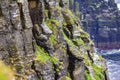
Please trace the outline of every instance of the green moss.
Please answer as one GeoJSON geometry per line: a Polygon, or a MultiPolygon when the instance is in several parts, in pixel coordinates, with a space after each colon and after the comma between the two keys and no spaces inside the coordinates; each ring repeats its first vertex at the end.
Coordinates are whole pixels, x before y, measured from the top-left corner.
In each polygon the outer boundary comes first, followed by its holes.
{"type": "Polygon", "coordinates": [[[80,38],[78,39],[73,39],[71,40],[75,43],[74,44],[78,46],[83,45],[85,44],[83,40],[80,38]]]}
{"type": "Polygon", "coordinates": [[[72,45],[76,48],[78,49],[78,46],[77,46],[72,42],[73,41],[69,39],[63,31],[64,40],[65,39],[68,44],[72,45]]]}
{"type": "Polygon", "coordinates": [[[61,12],[60,11],[62,10],[60,6],[57,5],[57,6],[54,7],[58,10],[57,11],[61,12]]]}
{"type": "Polygon", "coordinates": [[[88,50],[88,47],[81,38],[75,39],[70,40],[63,31],[64,40],[65,39],[68,44],[72,45],[76,48],[79,49],[80,44],[81,45],[86,49],[88,50]]]}
{"type": "Polygon", "coordinates": [[[89,37],[87,33],[81,33],[81,38],[87,38],[88,40],[88,36],[89,37]]]}
{"type": "Polygon", "coordinates": [[[50,35],[49,39],[52,44],[55,45],[57,42],[57,38],[56,40],[57,36],[57,35],[59,23],[57,20],[49,19],[48,18],[45,22],[49,28],[49,29],[53,31],[52,35],[50,35]]]}
{"type": "Polygon", "coordinates": [[[86,54],[84,54],[84,61],[85,65],[89,66],[90,62],[89,63],[88,55],[86,54]]]}
{"type": "Polygon", "coordinates": [[[45,22],[52,31],[54,26],[59,26],[59,22],[57,20],[54,20],[54,19],[48,19],[45,22]],[[55,25],[53,26],[53,25],[55,25]]]}
{"type": "Polygon", "coordinates": [[[48,10],[45,9],[44,12],[44,14],[48,14],[48,10]]]}
{"type": "Polygon", "coordinates": [[[66,80],[72,80],[70,77],[66,76],[66,80]]]}
{"type": "Polygon", "coordinates": [[[46,10],[43,11],[46,18],[48,18],[48,10],[44,9],[46,10]]]}
{"type": "Polygon", "coordinates": [[[55,69],[56,72],[60,72],[58,71],[62,70],[63,66],[63,62],[59,62],[59,66],[56,68],[55,69]]]}
{"type": "Polygon", "coordinates": [[[65,20],[65,18],[62,23],[62,24],[64,27],[68,25],[67,24],[65,20]]]}
{"type": "Polygon", "coordinates": [[[85,72],[85,76],[86,80],[93,80],[91,76],[87,70],[85,72]]]}
{"type": "Polygon", "coordinates": [[[48,60],[49,60],[54,64],[56,64],[58,60],[56,59],[58,58],[53,58],[49,56],[47,52],[42,48],[40,46],[36,45],[37,51],[37,55],[36,60],[40,60],[39,61],[44,63],[48,60]]]}
{"type": "MultiPolygon", "coordinates": [[[[90,66],[90,63],[91,65],[91,66],[94,72],[94,74],[93,78],[96,80],[102,80],[100,79],[104,78],[104,76],[102,72],[104,72],[101,70],[103,69],[94,64],[91,64],[92,63],[88,60],[87,55],[84,55],[84,60],[86,65],[89,66],[90,66]]],[[[86,70],[85,74],[86,78],[86,80],[93,80],[88,71],[86,70]]]]}
{"type": "Polygon", "coordinates": [[[69,25],[73,25],[75,23],[73,19],[71,18],[67,18],[65,19],[67,24],[69,25]]]}
{"type": "Polygon", "coordinates": [[[61,70],[58,68],[55,69],[57,73],[58,72],[61,70]]]}
{"type": "Polygon", "coordinates": [[[59,62],[60,65],[63,65],[63,62],[59,62]]]}
{"type": "Polygon", "coordinates": [[[67,9],[66,12],[70,15],[72,16],[73,14],[71,10],[67,9]]]}
{"type": "Polygon", "coordinates": [[[51,35],[49,39],[52,44],[56,44],[56,39],[54,35],[51,35]]]}
{"type": "Polygon", "coordinates": [[[104,78],[104,76],[102,72],[102,68],[101,68],[94,64],[92,64],[92,67],[94,71],[94,75],[96,76],[94,76],[96,80],[102,80],[100,79],[104,78]]]}
{"type": "Polygon", "coordinates": [[[10,67],[4,65],[3,62],[0,62],[0,70],[1,68],[0,73],[0,80],[15,80],[13,72],[10,70],[10,67]]]}
{"type": "Polygon", "coordinates": [[[101,61],[105,61],[105,60],[101,55],[97,55],[99,56],[99,60],[101,61]]]}
{"type": "Polygon", "coordinates": [[[59,69],[62,69],[63,65],[61,65],[60,64],[59,69]]]}
{"type": "Polygon", "coordinates": [[[67,9],[66,9],[62,12],[64,13],[64,17],[66,24],[71,25],[75,24],[74,16],[73,15],[72,11],[71,11],[67,9]],[[66,15],[67,14],[69,15],[66,15]]]}

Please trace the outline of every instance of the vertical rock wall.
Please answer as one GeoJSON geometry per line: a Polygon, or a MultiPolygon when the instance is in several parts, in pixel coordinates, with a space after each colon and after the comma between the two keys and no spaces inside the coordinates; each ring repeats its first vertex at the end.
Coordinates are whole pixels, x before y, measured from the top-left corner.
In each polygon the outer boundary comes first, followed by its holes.
{"type": "Polygon", "coordinates": [[[11,66],[11,67],[15,73],[16,80],[108,80],[107,75],[107,70],[104,59],[96,53],[95,48],[93,43],[90,39],[88,34],[81,29],[80,23],[79,19],[75,17],[69,9],[69,0],[20,0],[16,1],[12,0],[3,0],[1,1],[0,2],[0,59],[6,63],[6,64],[11,66]]]}

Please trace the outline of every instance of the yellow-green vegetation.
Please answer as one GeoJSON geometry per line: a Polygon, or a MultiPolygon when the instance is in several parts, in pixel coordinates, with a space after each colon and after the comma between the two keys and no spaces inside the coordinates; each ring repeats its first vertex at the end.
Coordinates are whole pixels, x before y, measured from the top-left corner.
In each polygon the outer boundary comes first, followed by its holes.
{"type": "Polygon", "coordinates": [[[72,80],[70,77],[66,76],[66,80],[72,80]]]}
{"type": "Polygon", "coordinates": [[[65,18],[62,23],[62,24],[65,28],[67,25],[66,21],[65,23],[65,18]]]}
{"type": "Polygon", "coordinates": [[[89,45],[93,47],[94,47],[94,44],[92,40],[90,40],[89,45]]]}
{"type": "Polygon", "coordinates": [[[49,39],[52,44],[56,44],[57,42],[56,43],[57,39],[56,41],[57,33],[58,29],[57,31],[58,28],[57,27],[59,26],[59,22],[56,20],[51,19],[47,19],[45,22],[48,27],[49,27],[49,29],[53,31],[53,33],[49,38],[49,39]]]}
{"type": "Polygon", "coordinates": [[[83,31],[81,33],[81,38],[87,38],[87,40],[89,36],[88,33],[87,33],[83,31]]]}
{"type": "Polygon", "coordinates": [[[85,72],[85,76],[86,80],[93,80],[91,76],[88,71],[87,69],[85,72]]]}
{"type": "Polygon", "coordinates": [[[78,46],[83,45],[85,44],[83,40],[80,38],[78,39],[73,39],[71,40],[75,43],[74,44],[78,46]]]}
{"type": "Polygon", "coordinates": [[[86,50],[88,50],[88,44],[86,43],[89,43],[89,45],[92,44],[91,40],[89,38],[89,34],[84,31],[81,29],[80,28],[81,37],[80,35],[81,39],[82,41],[83,39],[84,44],[83,45],[86,50]]]}
{"type": "Polygon", "coordinates": [[[10,67],[4,65],[3,62],[0,61],[0,70],[1,68],[0,73],[0,80],[15,80],[14,74],[10,69],[10,67]]]}
{"type": "Polygon", "coordinates": [[[55,6],[55,8],[58,9],[56,10],[60,12],[62,9],[60,6],[55,6]]]}
{"type": "Polygon", "coordinates": [[[66,9],[62,12],[64,13],[64,17],[65,21],[68,25],[72,25],[75,24],[74,16],[73,15],[72,11],[71,11],[67,9],[66,9]]]}
{"type": "Polygon", "coordinates": [[[71,10],[67,9],[65,9],[65,12],[70,15],[73,16],[74,16],[71,10]]]}
{"type": "Polygon", "coordinates": [[[52,44],[56,44],[56,39],[54,35],[51,35],[49,39],[50,40],[52,44]]]}
{"type": "Polygon", "coordinates": [[[88,50],[88,47],[81,38],[75,39],[70,40],[63,31],[64,40],[65,39],[68,44],[72,45],[76,48],[79,49],[79,46],[83,46],[84,48],[88,50]]]}
{"type": "MultiPolygon", "coordinates": [[[[104,78],[104,76],[102,72],[104,72],[101,70],[103,69],[94,64],[91,65],[94,72],[94,77],[93,75],[94,79],[92,79],[91,75],[90,75],[88,70],[85,71],[85,74],[86,80],[102,80],[100,79],[104,78]]],[[[85,64],[88,66],[90,62],[88,61],[90,60],[84,59],[85,60],[85,64]]]]}
{"type": "Polygon", "coordinates": [[[55,26],[59,26],[59,22],[56,20],[52,19],[48,19],[44,22],[50,27],[51,31],[53,26],[54,28],[53,23],[55,26]]]}
{"type": "Polygon", "coordinates": [[[103,73],[102,68],[101,68],[94,64],[92,64],[92,67],[94,71],[95,76],[94,74],[94,76],[96,80],[101,80],[103,77],[104,79],[104,77],[103,73]]]}
{"type": "MultiPolygon", "coordinates": [[[[63,11],[64,23],[65,21],[67,25],[72,25],[77,24],[75,23],[79,21],[79,20],[78,16],[73,15],[72,11],[68,9],[63,9],[63,11]]],[[[79,12],[78,15],[80,14],[79,12]]]]}
{"type": "Polygon", "coordinates": [[[98,55],[100,60],[101,61],[105,61],[105,59],[100,55],[98,55]]]}
{"type": "Polygon", "coordinates": [[[89,66],[90,62],[88,58],[88,55],[86,54],[84,54],[84,61],[85,65],[89,66]]]}
{"type": "Polygon", "coordinates": [[[56,64],[58,60],[56,59],[58,58],[54,58],[48,55],[48,53],[41,47],[37,45],[36,44],[37,54],[36,60],[38,60],[43,63],[46,63],[47,60],[49,60],[54,64],[56,64]]]}
{"type": "MultiPolygon", "coordinates": [[[[88,47],[89,39],[88,40],[89,36],[87,32],[86,34],[86,32],[82,30],[80,26],[78,26],[77,29],[78,29],[80,33],[80,37],[76,39],[72,39],[70,40],[65,34],[64,37],[67,42],[68,43],[73,44],[76,48],[80,48],[78,47],[82,46],[86,49],[88,50],[88,47]],[[87,41],[88,43],[86,43],[87,41]],[[84,42],[84,40],[85,40],[85,41],[84,42]]],[[[76,23],[74,22],[78,22],[77,21],[75,17],[72,13],[72,11],[66,9],[63,11],[64,17],[64,19],[62,25],[63,23],[64,29],[69,33],[67,34],[71,34],[69,29],[68,29],[67,25],[72,25],[76,23]],[[67,14],[64,14],[65,13],[67,14]],[[69,15],[70,15],[70,16],[69,17],[69,15]]]]}
{"type": "Polygon", "coordinates": [[[44,9],[44,11],[43,11],[46,19],[47,17],[48,19],[48,10],[44,9]]]}
{"type": "MultiPolygon", "coordinates": [[[[68,25],[72,25],[77,24],[74,22],[77,22],[75,17],[70,10],[64,9],[63,8],[63,13],[64,19],[62,25],[63,23],[64,28],[66,31],[66,33],[62,32],[63,34],[63,36],[66,41],[68,45],[72,45],[72,47],[74,47],[79,50],[79,48],[82,48],[79,46],[83,46],[86,50],[89,50],[89,46],[94,46],[93,42],[89,39],[89,34],[84,31],[83,31],[81,27],[77,27],[78,32],[79,30],[80,36],[76,38],[78,39],[69,38],[66,34],[67,34],[67,33],[71,35],[73,34],[68,32],[71,32],[71,30],[73,26],[72,27],[68,25]],[[67,29],[70,28],[71,28],[71,29],[67,29]]],[[[92,60],[90,60],[88,54],[84,54],[84,60],[85,66],[93,67],[92,68],[94,72],[94,75],[90,74],[89,70],[86,70],[85,73],[86,80],[100,80],[104,77],[102,72],[104,72],[101,70],[103,69],[94,64],[92,64],[92,60]]],[[[58,21],[53,19],[49,19],[47,18],[45,22],[46,24],[53,33],[50,35],[49,39],[52,44],[55,45],[57,44],[57,37],[59,29],[58,26],[59,28],[59,23],[58,21]]],[[[45,63],[48,59],[49,60],[54,64],[58,61],[57,60],[56,58],[51,58],[45,50],[39,46],[37,46],[38,48],[37,55],[37,59],[40,60],[40,61],[45,63]]],[[[56,71],[57,72],[61,70],[63,66],[61,63],[58,68],[55,69],[56,71]]],[[[72,79],[68,76],[66,76],[66,80],[70,80],[72,79]]],[[[57,6],[56,5],[57,9],[61,10],[61,8],[57,6]]],[[[47,12],[46,10],[45,14],[47,12]]]]}
{"type": "Polygon", "coordinates": [[[63,62],[59,62],[59,68],[58,66],[55,70],[58,72],[62,69],[63,65],[63,62]]]}
{"type": "Polygon", "coordinates": [[[76,48],[78,49],[78,46],[77,46],[72,42],[73,41],[69,39],[63,31],[64,40],[65,39],[68,44],[72,45],[76,48]]]}

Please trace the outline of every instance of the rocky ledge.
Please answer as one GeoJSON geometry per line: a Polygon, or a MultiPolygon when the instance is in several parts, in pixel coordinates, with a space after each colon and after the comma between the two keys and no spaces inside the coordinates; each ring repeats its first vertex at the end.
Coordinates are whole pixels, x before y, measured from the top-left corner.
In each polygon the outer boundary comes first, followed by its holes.
{"type": "MultiPolygon", "coordinates": [[[[4,0],[0,1],[0,59],[7,65],[9,65],[14,73],[14,77],[10,78],[9,74],[8,76],[5,80],[108,80],[107,73],[107,69],[105,64],[105,60],[100,56],[97,54],[93,43],[90,39],[88,34],[81,29],[80,23],[79,19],[75,17],[69,9],[69,0],[4,0]]],[[[5,77],[4,74],[3,77],[5,77]]],[[[0,75],[1,77],[1,72],[0,75]]]]}

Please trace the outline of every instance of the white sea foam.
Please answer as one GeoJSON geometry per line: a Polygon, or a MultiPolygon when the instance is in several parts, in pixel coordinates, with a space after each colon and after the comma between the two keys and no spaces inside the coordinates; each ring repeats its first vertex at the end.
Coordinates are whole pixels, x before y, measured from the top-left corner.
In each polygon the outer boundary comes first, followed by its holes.
{"type": "Polygon", "coordinates": [[[118,49],[110,50],[101,50],[97,49],[98,53],[104,56],[105,56],[107,63],[108,71],[110,80],[120,80],[120,49],[116,50],[118,49]]]}
{"type": "Polygon", "coordinates": [[[120,54],[120,49],[107,50],[103,50],[97,49],[98,53],[102,55],[115,54],[120,54]]]}

